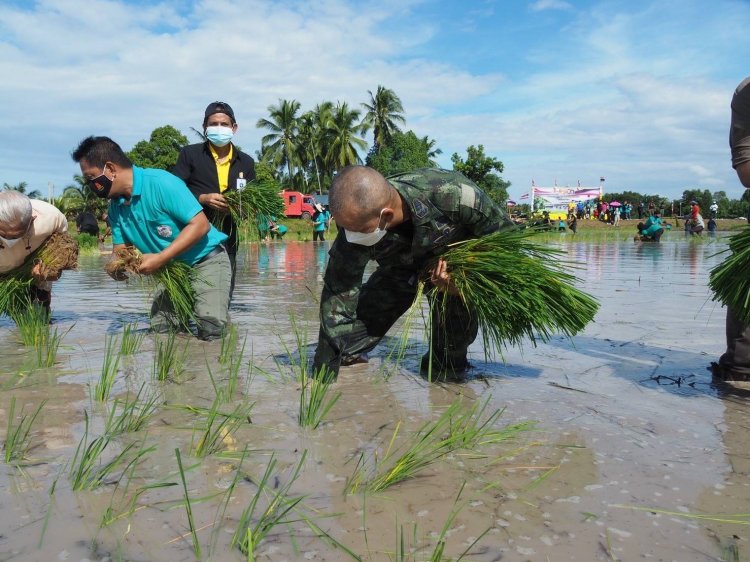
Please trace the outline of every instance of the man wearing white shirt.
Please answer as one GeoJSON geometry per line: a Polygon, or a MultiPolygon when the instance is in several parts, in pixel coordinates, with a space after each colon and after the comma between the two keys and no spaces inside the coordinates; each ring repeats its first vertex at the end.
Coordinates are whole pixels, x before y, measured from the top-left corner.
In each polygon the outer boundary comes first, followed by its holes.
{"type": "MultiPolygon", "coordinates": [[[[32,253],[45,243],[52,234],[60,232],[67,232],[68,224],[66,218],[56,207],[43,201],[32,199],[17,191],[9,190],[0,193],[0,275],[8,273],[23,265],[32,253]]],[[[51,280],[45,280],[42,276],[38,264],[30,271],[36,280],[32,287],[32,301],[40,304],[49,310],[51,301],[51,280]]]]}

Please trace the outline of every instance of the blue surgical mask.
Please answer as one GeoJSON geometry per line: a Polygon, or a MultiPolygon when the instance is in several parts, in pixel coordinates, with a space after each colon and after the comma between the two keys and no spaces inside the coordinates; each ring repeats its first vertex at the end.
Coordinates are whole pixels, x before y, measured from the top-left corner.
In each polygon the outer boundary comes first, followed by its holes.
{"type": "Polygon", "coordinates": [[[210,126],[206,128],[206,136],[212,144],[218,147],[222,147],[228,144],[232,140],[234,132],[231,127],[217,126],[210,126]]]}
{"type": "Polygon", "coordinates": [[[380,217],[378,225],[374,231],[367,233],[356,232],[345,230],[345,236],[348,242],[365,246],[372,246],[379,242],[387,234],[387,222],[383,229],[380,228],[380,220],[382,219],[382,215],[385,209],[382,209],[380,213],[380,217]]]}

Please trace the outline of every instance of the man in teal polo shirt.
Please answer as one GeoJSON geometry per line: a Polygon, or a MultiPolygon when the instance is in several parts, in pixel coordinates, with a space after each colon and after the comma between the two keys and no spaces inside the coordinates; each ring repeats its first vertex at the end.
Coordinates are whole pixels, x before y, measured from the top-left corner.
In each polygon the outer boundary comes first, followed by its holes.
{"type": "MultiPolygon", "coordinates": [[[[143,254],[139,274],[151,274],[175,258],[195,268],[196,274],[193,284],[196,299],[194,312],[198,327],[198,336],[207,340],[220,337],[227,322],[231,276],[231,266],[223,244],[227,236],[211,226],[200,205],[182,180],[163,170],[134,167],[117,143],[106,137],[87,137],[72,154],[93,193],[100,197],[110,199],[109,211],[114,249],[128,245],[134,246],[143,254]]],[[[154,331],[164,331],[171,327],[171,304],[158,295],[151,308],[151,326],[154,331]]]]}

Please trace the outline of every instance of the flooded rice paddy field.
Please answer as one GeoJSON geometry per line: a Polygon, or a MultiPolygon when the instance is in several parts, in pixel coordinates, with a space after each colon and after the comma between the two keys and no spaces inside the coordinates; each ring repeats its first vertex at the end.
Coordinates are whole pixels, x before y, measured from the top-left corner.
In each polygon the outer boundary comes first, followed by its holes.
{"type": "Polygon", "coordinates": [[[723,242],[690,240],[671,234],[659,245],[618,241],[575,243],[567,236],[562,247],[582,266],[583,287],[602,301],[596,321],[575,339],[556,338],[545,344],[508,350],[503,358],[486,363],[478,341],[473,347],[471,380],[464,384],[429,384],[415,374],[425,345],[419,330],[412,330],[404,357],[397,366],[387,358],[401,335],[395,328],[366,364],[343,368],[332,390],[342,395],[317,430],[298,425],[300,386],[292,371],[299,360],[295,332],[309,343],[301,357],[311,356],[317,336],[317,306],[328,245],[294,242],[247,246],[230,314],[240,336],[228,362],[220,363],[221,344],[179,335],[176,346],[185,353],[184,372],[162,383],[154,379],[153,366],[161,338],[147,333],[137,354],[121,357],[110,398],[102,403],[93,397],[106,352],[107,336],[121,334],[124,325],[135,322],[145,331],[149,301],[144,289],[111,281],[101,270],[106,257],[83,257],[79,271],[66,273],[53,291],[53,327],[64,335],[54,368],[33,368],[34,351],[17,344],[17,329],[7,318],[0,319],[0,411],[4,433],[12,396],[17,400],[13,426],[43,404],[31,428],[31,447],[21,467],[4,464],[0,473],[0,560],[247,560],[231,542],[267,468],[271,467],[253,525],[274,492],[285,491],[281,504],[304,495],[280,524],[271,527],[254,551],[257,560],[429,560],[442,536],[446,557],[482,561],[644,560],[687,561],[750,559],[747,526],[715,520],[750,511],[749,402],[742,390],[713,386],[706,366],[724,350],[724,310],[711,301],[706,280],[723,242]],[[511,441],[482,443],[472,451],[457,449],[412,477],[377,494],[344,492],[360,458],[368,465],[384,456],[395,431],[397,447],[460,399],[460,412],[488,400],[483,416],[504,409],[494,426],[535,422],[511,441]],[[111,438],[93,472],[132,444],[124,461],[89,489],[74,491],[75,456],[102,435],[114,401],[155,396],[155,411],[141,429],[111,438]],[[218,407],[241,418],[235,429],[208,423],[215,396],[229,384],[231,364],[240,375],[238,389],[218,407]],[[199,456],[207,426],[214,428],[212,455],[199,456]],[[196,545],[186,510],[186,494],[190,501],[196,545]],[[179,450],[185,482],[181,478],[175,449],[179,450]]]}

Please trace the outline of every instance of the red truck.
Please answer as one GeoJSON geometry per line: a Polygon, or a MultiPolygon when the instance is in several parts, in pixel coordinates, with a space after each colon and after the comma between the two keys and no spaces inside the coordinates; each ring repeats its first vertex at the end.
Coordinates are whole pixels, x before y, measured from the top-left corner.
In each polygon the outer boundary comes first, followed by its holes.
{"type": "Polygon", "coordinates": [[[302,218],[308,220],[312,217],[315,211],[314,206],[316,202],[312,195],[306,195],[296,191],[283,191],[281,194],[284,200],[285,210],[285,216],[293,218],[302,218]]]}

